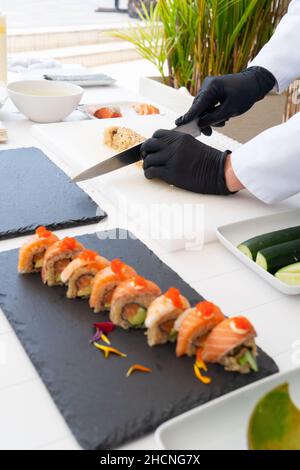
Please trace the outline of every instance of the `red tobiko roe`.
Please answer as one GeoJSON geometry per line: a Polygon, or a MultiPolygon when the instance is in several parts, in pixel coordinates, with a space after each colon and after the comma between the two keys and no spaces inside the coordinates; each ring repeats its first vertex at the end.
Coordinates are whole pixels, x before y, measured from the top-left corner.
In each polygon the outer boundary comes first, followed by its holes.
{"type": "Polygon", "coordinates": [[[98,253],[92,250],[86,249],[79,253],[78,257],[83,260],[89,261],[93,261],[98,255],[98,253]]]}
{"type": "Polygon", "coordinates": [[[144,277],[140,276],[135,276],[134,278],[133,276],[133,281],[136,286],[141,287],[146,287],[147,283],[146,279],[144,277]]]}
{"type": "Polygon", "coordinates": [[[121,274],[121,272],[125,264],[124,262],[117,258],[111,261],[111,270],[116,274],[121,274]]]}
{"type": "Polygon", "coordinates": [[[52,232],[46,229],[46,227],[42,226],[41,226],[37,228],[35,232],[38,237],[41,238],[47,238],[51,236],[52,232]]]}
{"type": "Polygon", "coordinates": [[[61,248],[64,250],[68,250],[66,249],[72,250],[76,248],[77,246],[77,242],[75,238],[71,237],[65,237],[61,242],[61,248]]]}
{"type": "Polygon", "coordinates": [[[196,310],[201,312],[204,317],[208,317],[211,316],[214,311],[215,307],[215,306],[212,302],[206,301],[202,301],[204,302],[199,302],[196,306],[196,310]]]}
{"type": "Polygon", "coordinates": [[[180,291],[176,288],[171,286],[165,294],[165,297],[169,298],[173,303],[173,305],[177,308],[182,308],[182,301],[180,291]]]}
{"type": "Polygon", "coordinates": [[[105,334],[107,334],[111,332],[115,329],[115,325],[111,322],[98,322],[93,324],[93,326],[98,330],[105,334]]]}
{"type": "Polygon", "coordinates": [[[231,319],[233,320],[235,325],[238,329],[245,330],[250,330],[252,329],[252,325],[249,320],[245,317],[241,316],[231,319]]]}

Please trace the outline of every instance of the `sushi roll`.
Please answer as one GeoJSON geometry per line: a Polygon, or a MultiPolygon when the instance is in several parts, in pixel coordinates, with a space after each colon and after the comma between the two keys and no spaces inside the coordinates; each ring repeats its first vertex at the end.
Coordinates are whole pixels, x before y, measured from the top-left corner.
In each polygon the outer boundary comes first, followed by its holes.
{"type": "Polygon", "coordinates": [[[84,246],[75,239],[76,238],[67,237],[62,240],[58,241],[48,248],[45,254],[41,273],[44,284],[48,284],[50,286],[58,285],[62,284],[61,273],[76,256],[80,251],[84,250],[84,246]]]}
{"type": "Polygon", "coordinates": [[[126,329],[133,327],[140,328],[144,326],[147,310],[154,299],[161,295],[161,290],[156,284],[151,281],[147,280],[140,276],[135,276],[132,279],[125,281],[118,285],[113,294],[110,311],[110,319],[114,324],[126,329]]]}
{"type": "Polygon", "coordinates": [[[248,319],[242,316],[229,318],[218,324],[207,337],[202,346],[201,356],[205,362],[218,363],[224,366],[225,370],[238,372],[243,374],[248,373],[252,370],[258,371],[256,359],[257,353],[257,348],[255,342],[256,332],[253,326],[248,319]]]}
{"type": "Polygon", "coordinates": [[[140,115],[147,115],[156,114],[160,114],[160,112],[158,108],[152,105],[144,103],[139,103],[132,106],[135,112],[140,115]]]}
{"type": "Polygon", "coordinates": [[[173,287],[171,287],[167,292],[154,300],[148,308],[145,324],[146,328],[148,328],[147,333],[147,338],[149,346],[153,346],[159,344],[163,344],[169,341],[176,341],[177,332],[174,328],[175,321],[186,309],[190,308],[190,303],[185,297],[181,295],[179,290],[173,287]]]}
{"type": "Polygon", "coordinates": [[[206,301],[202,301],[193,308],[188,309],[176,320],[174,327],[178,332],[176,350],[176,356],[179,357],[185,355],[191,356],[195,354],[201,343],[208,333],[217,325],[224,320],[224,316],[220,309],[211,302],[206,301]]]}
{"type": "Polygon", "coordinates": [[[119,259],[114,259],[109,266],[100,271],[95,277],[94,279],[89,303],[91,308],[93,308],[95,312],[101,312],[99,311],[109,310],[112,296],[115,289],[120,283],[126,280],[131,278],[137,274],[135,270],[131,266],[127,265],[119,259]]]}
{"type": "Polygon", "coordinates": [[[43,263],[44,256],[47,249],[52,245],[60,239],[57,236],[49,230],[47,230],[44,226],[40,226],[35,230],[35,235],[20,248],[19,253],[18,268],[18,272],[23,274],[26,273],[31,273],[41,271],[43,263]]]}
{"type": "Polygon", "coordinates": [[[95,275],[101,270],[110,265],[110,262],[105,258],[101,256],[96,252],[91,250],[83,250],[73,259],[61,273],[61,281],[68,284],[67,297],[69,298],[84,297],[89,297],[91,293],[92,285],[95,275]]]}

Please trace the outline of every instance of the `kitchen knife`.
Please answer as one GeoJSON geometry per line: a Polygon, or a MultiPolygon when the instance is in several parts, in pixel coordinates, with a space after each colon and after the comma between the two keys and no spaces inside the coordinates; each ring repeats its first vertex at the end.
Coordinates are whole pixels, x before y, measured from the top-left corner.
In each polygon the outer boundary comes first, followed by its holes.
{"type": "MultiPolygon", "coordinates": [[[[110,172],[121,168],[141,160],[140,150],[142,144],[138,144],[95,165],[84,171],[76,176],[71,180],[74,182],[78,182],[94,178],[110,172]]],[[[173,130],[184,133],[192,135],[194,137],[198,137],[201,133],[201,132],[197,124],[197,119],[183,125],[175,127],[173,130]]]]}

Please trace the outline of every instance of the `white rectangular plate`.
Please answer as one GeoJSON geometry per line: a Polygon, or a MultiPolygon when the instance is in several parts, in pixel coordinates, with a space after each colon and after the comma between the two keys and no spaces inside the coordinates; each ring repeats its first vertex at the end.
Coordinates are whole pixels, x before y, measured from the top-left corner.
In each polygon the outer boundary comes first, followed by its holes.
{"type": "Polygon", "coordinates": [[[291,397],[296,405],[300,406],[300,368],[283,373],[279,373],[235,391],[170,420],[165,423],[158,428],[155,435],[159,448],[169,450],[247,450],[247,431],[249,419],[254,408],[258,401],[267,393],[279,385],[285,383],[289,383],[291,397]]]}
{"type": "Polygon", "coordinates": [[[241,252],[237,247],[241,243],[250,238],[266,233],[298,225],[300,224],[300,209],[291,211],[278,213],[271,215],[255,218],[218,227],[216,232],[217,236],[221,243],[241,261],[276,289],[288,295],[295,295],[300,294],[300,286],[291,286],[284,283],[271,274],[267,272],[241,252]]]}

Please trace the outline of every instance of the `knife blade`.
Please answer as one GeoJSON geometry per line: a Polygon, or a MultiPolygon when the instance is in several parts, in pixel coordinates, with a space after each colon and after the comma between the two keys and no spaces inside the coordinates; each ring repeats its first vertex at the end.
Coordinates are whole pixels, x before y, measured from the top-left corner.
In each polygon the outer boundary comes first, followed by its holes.
{"type": "MultiPolygon", "coordinates": [[[[140,151],[142,144],[138,144],[107,159],[93,166],[79,174],[72,179],[73,182],[79,182],[94,178],[116,170],[126,166],[137,162],[141,160],[140,151]]],[[[197,120],[194,120],[186,124],[173,128],[172,130],[192,135],[194,137],[198,137],[201,133],[201,132],[197,124],[197,120]]]]}

